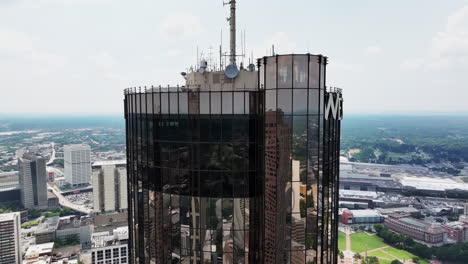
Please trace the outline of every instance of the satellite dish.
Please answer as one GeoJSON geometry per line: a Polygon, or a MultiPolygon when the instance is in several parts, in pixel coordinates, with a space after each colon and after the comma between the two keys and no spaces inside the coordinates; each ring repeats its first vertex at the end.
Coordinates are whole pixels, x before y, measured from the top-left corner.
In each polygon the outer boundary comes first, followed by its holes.
{"type": "Polygon", "coordinates": [[[225,72],[226,77],[233,79],[236,78],[239,73],[239,71],[236,65],[232,64],[231,64],[226,67],[225,72]]]}

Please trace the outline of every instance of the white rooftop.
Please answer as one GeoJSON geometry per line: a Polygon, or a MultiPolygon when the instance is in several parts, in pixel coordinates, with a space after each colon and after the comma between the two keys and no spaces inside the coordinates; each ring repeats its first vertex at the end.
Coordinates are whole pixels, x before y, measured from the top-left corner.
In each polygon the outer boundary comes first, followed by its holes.
{"type": "Polygon", "coordinates": [[[347,196],[354,196],[372,198],[376,198],[378,197],[377,192],[367,191],[349,190],[340,189],[339,191],[339,195],[340,197],[347,196]]]}
{"type": "Polygon", "coordinates": [[[96,161],[91,165],[93,166],[97,166],[114,165],[124,165],[126,164],[126,160],[105,160],[103,161],[96,161]]]}
{"type": "Polygon", "coordinates": [[[50,242],[52,243],[47,243],[34,245],[30,245],[28,248],[25,256],[28,257],[36,257],[42,254],[44,254],[51,253],[53,249],[54,243],[55,242],[50,242]]]}
{"type": "Polygon", "coordinates": [[[434,190],[442,191],[458,189],[463,190],[468,190],[468,184],[459,182],[448,178],[444,178],[422,177],[407,176],[400,180],[402,185],[407,186],[413,187],[417,189],[434,190]]]}
{"type": "Polygon", "coordinates": [[[12,213],[8,213],[0,214],[0,221],[9,221],[13,220],[21,214],[18,212],[14,212],[12,213]]]}
{"type": "Polygon", "coordinates": [[[367,209],[365,210],[350,210],[350,211],[353,215],[353,217],[381,217],[382,215],[377,210],[373,210],[367,209]]]}

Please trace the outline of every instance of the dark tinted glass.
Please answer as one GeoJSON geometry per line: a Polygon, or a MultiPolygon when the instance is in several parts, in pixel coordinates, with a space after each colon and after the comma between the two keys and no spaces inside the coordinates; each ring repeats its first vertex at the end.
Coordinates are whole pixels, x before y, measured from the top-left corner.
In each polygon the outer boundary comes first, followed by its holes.
{"type": "MultiPolygon", "coordinates": [[[[317,89],[310,89],[308,90],[309,94],[309,114],[310,114],[314,115],[319,114],[319,90],[317,89]]],[[[321,107],[323,108],[323,104],[321,107]]]]}
{"type": "Polygon", "coordinates": [[[292,88],[292,60],[292,56],[279,56],[278,59],[278,88],[292,88]]]}
{"type": "Polygon", "coordinates": [[[277,90],[268,90],[266,91],[265,92],[265,97],[266,111],[276,111],[276,96],[277,90]]]}
{"type": "Polygon", "coordinates": [[[276,57],[269,57],[268,59],[267,57],[266,71],[266,75],[265,80],[266,84],[266,88],[276,88],[276,57]]]}
{"type": "Polygon", "coordinates": [[[278,112],[282,112],[285,114],[291,114],[292,112],[292,89],[278,89],[278,104],[277,109],[278,107],[278,112]]]}
{"type": "Polygon", "coordinates": [[[293,83],[293,87],[296,88],[307,88],[308,84],[308,56],[304,55],[295,55],[293,59],[293,76],[294,74],[293,83]]]}
{"type": "Polygon", "coordinates": [[[320,73],[319,60],[318,56],[312,56],[310,57],[309,68],[309,88],[319,88],[319,79],[320,73]]]}
{"type": "Polygon", "coordinates": [[[307,89],[294,89],[293,92],[293,113],[296,115],[306,115],[307,113],[307,89]]]}

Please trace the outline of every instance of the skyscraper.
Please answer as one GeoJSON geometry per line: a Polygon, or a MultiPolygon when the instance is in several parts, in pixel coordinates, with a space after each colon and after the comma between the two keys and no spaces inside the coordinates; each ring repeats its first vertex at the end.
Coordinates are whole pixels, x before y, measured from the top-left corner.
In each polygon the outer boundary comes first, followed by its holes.
{"type": "Polygon", "coordinates": [[[41,209],[47,208],[48,204],[47,195],[47,184],[46,161],[44,158],[34,155],[30,153],[27,153],[18,159],[19,175],[19,180],[21,191],[20,190],[21,197],[21,201],[24,207],[30,209],[32,208],[41,209]]]}
{"type": "Polygon", "coordinates": [[[65,181],[73,186],[85,185],[90,184],[91,176],[91,150],[89,145],[81,144],[77,145],[64,145],[64,167],[65,181]]]}
{"type": "Polygon", "coordinates": [[[14,213],[10,213],[0,214],[0,263],[5,263],[18,264],[22,263],[22,257],[20,245],[20,238],[21,240],[20,231],[20,215],[19,211],[14,213]]]}
{"type": "Polygon", "coordinates": [[[230,65],[224,70],[210,69],[204,60],[191,72],[181,74],[187,79],[184,87],[125,89],[125,106],[129,200],[130,259],[136,263],[337,263],[337,254],[339,145],[342,108],[341,89],[325,88],[327,58],[321,55],[302,54],[294,55],[276,55],[260,58],[257,64],[238,70],[236,65],[235,40],[235,1],[231,1],[231,46],[230,65]]]}
{"type": "Polygon", "coordinates": [[[323,55],[279,55],[262,58],[258,62],[259,71],[241,71],[235,79],[228,79],[219,72],[193,72],[187,75],[187,87],[166,89],[155,88],[140,92],[128,89],[125,94],[129,179],[129,214],[131,234],[132,256],[137,264],[149,260],[158,263],[173,259],[185,264],[221,260],[227,263],[335,263],[337,251],[337,184],[339,160],[339,138],[342,100],[340,89],[325,89],[325,72],[327,60],[323,55]],[[305,195],[299,190],[305,185],[305,195]],[[218,83],[211,81],[221,79],[218,83]]]}
{"type": "Polygon", "coordinates": [[[125,168],[117,167],[114,165],[103,165],[98,169],[93,171],[93,194],[94,212],[108,212],[119,211],[127,208],[127,173],[125,168]]]}

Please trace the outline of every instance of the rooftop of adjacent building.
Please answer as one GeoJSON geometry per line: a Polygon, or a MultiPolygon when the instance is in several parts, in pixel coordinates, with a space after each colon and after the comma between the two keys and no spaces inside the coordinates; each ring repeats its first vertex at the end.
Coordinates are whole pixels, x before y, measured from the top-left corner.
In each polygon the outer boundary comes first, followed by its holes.
{"type": "Polygon", "coordinates": [[[35,233],[38,234],[43,233],[54,232],[58,228],[60,220],[60,217],[56,216],[57,217],[52,217],[48,218],[37,227],[35,233]]]}
{"type": "Polygon", "coordinates": [[[365,209],[367,210],[349,210],[353,215],[353,217],[380,217],[382,216],[379,211],[370,209],[365,209]]]}
{"type": "Polygon", "coordinates": [[[34,245],[30,245],[27,250],[25,256],[25,258],[29,258],[36,257],[40,255],[49,254],[51,254],[54,246],[54,242],[49,242],[51,243],[38,244],[34,245]]]}
{"type": "Polygon", "coordinates": [[[90,217],[82,217],[73,215],[71,216],[60,217],[59,225],[58,226],[57,230],[62,230],[76,228],[83,226],[93,225],[93,219],[90,217]]]}
{"type": "Polygon", "coordinates": [[[123,226],[125,227],[120,227],[116,228],[111,231],[100,232],[96,232],[92,234],[92,248],[97,248],[116,245],[127,244],[127,241],[129,237],[128,230],[128,226],[123,226]]]}
{"type": "Polygon", "coordinates": [[[20,216],[20,213],[18,212],[14,212],[10,213],[6,213],[0,214],[0,222],[7,221],[11,221],[16,219],[17,217],[19,220],[20,216]]]}
{"type": "Polygon", "coordinates": [[[28,162],[42,159],[44,160],[45,158],[37,154],[31,152],[27,152],[25,153],[18,159],[24,162],[28,162]]]}
{"type": "Polygon", "coordinates": [[[74,150],[90,150],[90,146],[86,144],[72,144],[68,145],[64,145],[64,151],[65,149],[74,150]]]}
{"type": "Polygon", "coordinates": [[[92,163],[92,167],[99,167],[109,165],[126,165],[126,160],[104,160],[102,161],[94,161],[96,162],[92,163]]]}

